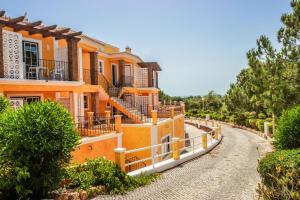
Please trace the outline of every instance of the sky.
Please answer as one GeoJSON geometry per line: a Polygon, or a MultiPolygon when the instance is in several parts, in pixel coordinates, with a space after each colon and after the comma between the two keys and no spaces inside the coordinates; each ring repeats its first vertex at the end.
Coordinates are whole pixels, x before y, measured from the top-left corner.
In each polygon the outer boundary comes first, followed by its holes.
{"type": "Polygon", "coordinates": [[[290,11],[289,0],[283,0],[160,0],[35,0],[0,0],[0,9],[5,10],[8,16],[15,17],[22,15],[27,12],[30,21],[41,20],[47,25],[55,24],[71,28],[78,31],[83,31],[85,34],[116,46],[123,50],[128,45],[132,48],[132,52],[138,55],[145,61],[158,61],[162,69],[159,76],[159,87],[168,94],[174,96],[202,95],[213,89],[218,93],[225,94],[227,90],[241,69],[247,66],[246,52],[256,46],[256,39],[261,35],[267,35],[275,44],[277,32],[281,25],[280,18],[282,14],[290,11]]]}

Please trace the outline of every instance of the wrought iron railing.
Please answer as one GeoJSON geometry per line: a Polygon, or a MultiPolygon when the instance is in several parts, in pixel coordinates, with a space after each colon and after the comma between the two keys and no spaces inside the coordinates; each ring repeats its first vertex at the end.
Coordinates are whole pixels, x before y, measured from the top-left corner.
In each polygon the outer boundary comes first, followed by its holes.
{"type": "Polygon", "coordinates": [[[123,75],[121,81],[122,79],[120,86],[123,87],[133,87],[134,83],[134,78],[133,76],[123,75]]]}
{"type": "Polygon", "coordinates": [[[81,136],[97,136],[113,132],[114,130],[115,132],[115,122],[113,117],[107,117],[103,114],[96,114],[92,116],[79,116],[77,117],[78,121],[76,124],[76,126],[81,136]]]}
{"type": "Polygon", "coordinates": [[[39,59],[35,62],[31,62],[31,64],[28,64],[24,63],[25,75],[24,79],[39,80],[52,80],[65,81],[69,81],[68,62],[63,61],[49,60],[43,59],[39,59]]]}
{"type": "Polygon", "coordinates": [[[158,118],[167,118],[171,117],[171,108],[175,109],[174,110],[174,116],[181,114],[183,114],[182,107],[178,105],[161,105],[159,106],[153,106],[152,110],[157,110],[158,118]]]}

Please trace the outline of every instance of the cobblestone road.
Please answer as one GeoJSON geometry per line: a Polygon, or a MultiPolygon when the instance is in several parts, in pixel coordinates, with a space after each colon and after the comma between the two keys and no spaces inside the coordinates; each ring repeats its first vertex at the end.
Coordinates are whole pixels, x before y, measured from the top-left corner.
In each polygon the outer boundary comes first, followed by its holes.
{"type": "Polygon", "coordinates": [[[268,143],[260,137],[246,131],[232,128],[227,126],[223,126],[222,130],[224,137],[222,143],[209,153],[205,155],[181,165],[175,168],[162,173],[161,178],[152,184],[135,190],[123,196],[100,196],[94,199],[151,199],[155,200],[160,199],[175,199],[186,200],[190,199],[207,200],[251,200],[255,198],[255,188],[259,180],[259,177],[256,170],[258,158],[263,154],[271,149],[268,143]]]}

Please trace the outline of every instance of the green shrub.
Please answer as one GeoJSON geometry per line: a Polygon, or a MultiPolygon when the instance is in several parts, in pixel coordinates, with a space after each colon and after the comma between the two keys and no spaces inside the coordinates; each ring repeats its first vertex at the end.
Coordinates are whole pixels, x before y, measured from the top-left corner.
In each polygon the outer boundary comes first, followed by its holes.
{"type": "Polygon", "coordinates": [[[10,104],[9,102],[5,97],[1,96],[0,97],[0,115],[2,113],[9,108],[10,104]]]}
{"type": "Polygon", "coordinates": [[[146,185],[155,180],[156,176],[155,175],[151,176],[141,176],[137,178],[132,177],[121,171],[115,163],[111,161],[107,160],[103,158],[98,158],[96,159],[87,161],[85,164],[79,164],[71,167],[67,169],[67,173],[66,174],[65,179],[68,184],[65,186],[68,188],[79,188],[83,189],[88,190],[93,186],[98,186],[100,185],[105,186],[107,193],[114,194],[123,194],[130,190],[140,186],[146,185]]]}
{"type": "Polygon", "coordinates": [[[268,125],[269,134],[273,134],[273,124],[272,123],[268,123],[267,127],[268,125]]]}
{"type": "Polygon", "coordinates": [[[267,116],[263,113],[259,113],[258,115],[258,119],[265,119],[266,117],[267,116]]]}
{"type": "Polygon", "coordinates": [[[250,128],[255,129],[257,130],[257,126],[256,125],[257,119],[249,119],[248,121],[250,128]]]}
{"type": "Polygon", "coordinates": [[[300,105],[298,105],[298,106],[284,112],[283,113],[278,122],[277,130],[274,136],[275,140],[274,144],[277,149],[289,149],[300,148],[300,105]]]}
{"type": "Polygon", "coordinates": [[[228,119],[230,123],[234,123],[235,124],[237,120],[236,116],[234,115],[229,116],[229,119],[228,119]]]}
{"type": "Polygon", "coordinates": [[[256,126],[259,131],[263,132],[264,130],[264,120],[262,119],[257,119],[256,122],[256,126]]]}
{"type": "Polygon", "coordinates": [[[259,162],[258,171],[260,175],[262,180],[262,184],[259,183],[258,192],[263,199],[277,200],[278,199],[282,200],[287,199],[300,199],[300,149],[293,150],[282,150],[274,152],[269,154],[259,162]]]}
{"type": "Polygon", "coordinates": [[[12,199],[40,199],[46,196],[48,192],[56,188],[64,172],[64,166],[69,162],[70,156],[70,152],[78,145],[79,136],[73,125],[73,121],[69,113],[64,107],[57,103],[48,102],[39,102],[26,105],[15,111],[6,112],[4,117],[1,118],[0,127],[0,137],[2,138],[0,142],[0,191],[5,195],[1,198],[12,199]]]}
{"type": "Polygon", "coordinates": [[[236,121],[237,124],[240,125],[245,126],[246,125],[245,120],[246,122],[246,118],[244,114],[245,113],[239,113],[235,116],[237,116],[236,121]]]}

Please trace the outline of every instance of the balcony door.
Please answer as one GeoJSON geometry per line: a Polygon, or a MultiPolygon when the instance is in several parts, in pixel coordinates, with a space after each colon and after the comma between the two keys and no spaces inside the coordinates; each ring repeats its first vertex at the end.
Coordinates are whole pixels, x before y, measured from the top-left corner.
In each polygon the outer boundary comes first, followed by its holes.
{"type": "Polygon", "coordinates": [[[112,84],[115,86],[119,85],[118,84],[118,72],[117,69],[118,71],[118,66],[116,64],[112,64],[112,84]]]}
{"type": "Polygon", "coordinates": [[[133,83],[132,78],[132,72],[131,65],[125,65],[124,68],[124,75],[123,79],[125,86],[132,86],[132,81],[133,83]]]}
{"type": "Polygon", "coordinates": [[[39,44],[36,42],[27,41],[23,41],[23,61],[25,65],[25,69],[27,78],[33,79],[37,78],[36,70],[33,69],[39,66],[39,56],[40,58],[39,51],[39,44]]]}

